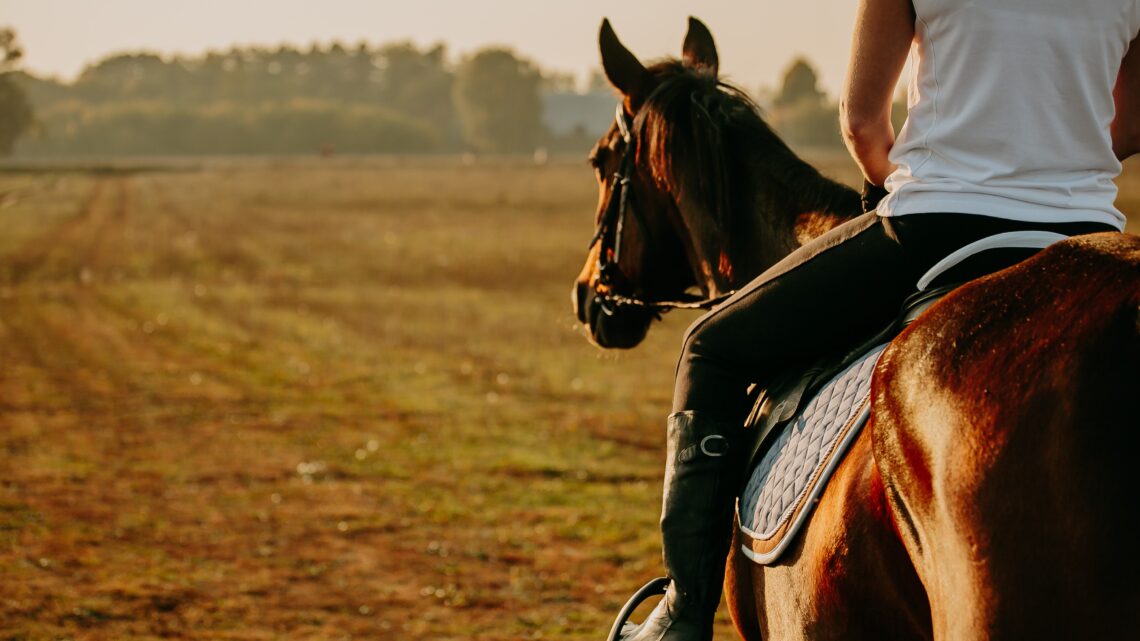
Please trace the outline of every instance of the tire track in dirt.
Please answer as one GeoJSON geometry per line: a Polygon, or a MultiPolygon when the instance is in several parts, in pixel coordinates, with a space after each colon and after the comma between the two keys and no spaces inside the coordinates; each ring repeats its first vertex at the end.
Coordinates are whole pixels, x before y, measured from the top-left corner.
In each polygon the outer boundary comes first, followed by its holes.
{"type": "MultiPolygon", "coordinates": [[[[128,179],[100,179],[75,214],[17,250],[0,265],[5,300],[0,317],[0,424],[18,429],[0,429],[0,447],[12,467],[0,489],[0,501],[36,516],[47,528],[43,531],[16,529],[8,537],[23,544],[0,552],[0,566],[13,569],[6,592],[15,599],[0,606],[0,619],[51,621],[62,627],[102,625],[120,618],[116,612],[134,609],[120,604],[98,611],[66,604],[82,604],[99,588],[98,567],[75,561],[76,557],[116,559],[130,554],[127,542],[59,537],[53,531],[82,526],[107,533],[120,515],[144,504],[159,504],[169,489],[151,473],[133,468],[136,461],[153,459],[163,439],[171,437],[171,418],[186,411],[169,399],[164,380],[139,369],[139,361],[164,362],[151,337],[128,329],[131,311],[115,305],[114,284],[100,277],[121,258],[123,234],[134,210],[133,185],[128,179]],[[134,420],[140,410],[163,414],[158,420],[134,420]],[[74,461],[82,470],[74,478],[68,470],[74,461]],[[84,507],[86,503],[100,507],[95,512],[84,507]]],[[[152,591],[146,586],[130,590],[152,591]]]]}
{"type": "MultiPolygon", "coordinates": [[[[46,559],[65,542],[54,536],[53,529],[78,521],[103,530],[114,516],[109,506],[120,506],[129,501],[123,486],[101,476],[105,471],[89,465],[115,449],[111,416],[122,382],[100,371],[102,363],[91,355],[98,347],[84,325],[86,301],[80,268],[104,242],[107,221],[115,216],[116,202],[125,214],[124,183],[103,178],[96,181],[76,213],[0,260],[0,286],[5,300],[0,320],[0,443],[10,467],[0,491],[0,499],[35,517],[33,524],[11,530],[12,547],[0,559],[13,572],[2,590],[14,596],[0,611],[0,619],[19,620],[23,609],[31,607],[32,619],[41,620],[52,602],[43,595],[59,595],[70,600],[83,574],[74,563],[50,564],[46,559]],[[84,479],[101,479],[86,486],[84,479]],[[41,568],[29,573],[24,567],[41,568]],[[16,561],[20,554],[32,556],[16,561]]],[[[78,540],[66,542],[88,553],[94,546],[78,540]]]]}
{"type": "Polygon", "coordinates": [[[45,233],[31,240],[18,249],[0,259],[0,284],[16,287],[38,276],[42,276],[46,268],[53,265],[57,259],[66,256],[60,253],[61,248],[72,248],[82,243],[82,234],[93,225],[99,226],[98,219],[106,215],[105,209],[110,189],[122,190],[124,179],[97,178],[90,193],[76,213],[57,224],[45,233]]]}
{"type": "Polygon", "coordinates": [[[154,377],[139,363],[160,364],[162,356],[127,329],[132,314],[113,305],[108,280],[97,275],[107,274],[122,257],[121,241],[133,208],[133,184],[128,177],[100,178],[77,214],[15,252],[7,266],[17,275],[17,285],[7,288],[0,345],[6,366],[0,372],[0,408],[13,411],[74,412],[100,420],[115,420],[159,403],[161,395],[154,387],[154,377]],[[11,392],[30,383],[44,382],[55,394],[35,394],[40,398],[56,398],[54,403],[19,404],[22,394],[11,392]]]}
{"type": "Polygon", "coordinates": [[[11,373],[18,365],[25,376],[31,371],[42,376],[68,400],[66,405],[75,410],[104,410],[96,413],[120,415],[171,400],[156,387],[153,372],[161,363],[178,362],[168,350],[157,350],[155,336],[128,329],[132,321],[141,326],[136,313],[115,300],[107,276],[124,255],[124,231],[131,222],[134,206],[134,183],[126,177],[99,179],[77,214],[15,252],[7,264],[18,285],[7,290],[8,304],[4,317],[5,332],[0,338],[11,373]]]}
{"type": "Polygon", "coordinates": [[[99,179],[77,213],[0,260],[0,273],[4,277],[6,304],[3,318],[4,332],[2,345],[5,365],[0,372],[0,391],[19,381],[5,381],[17,372],[41,378],[68,400],[67,405],[74,409],[89,409],[98,394],[71,374],[75,368],[74,360],[61,352],[69,341],[59,335],[59,329],[47,313],[46,306],[73,297],[76,282],[57,283],[51,274],[46,273],[51,265],[61,259],[66,261],[69,254],[77,249],[86,230],[97,223],[106,205],[111,184],[108,179],[99,179]]]}

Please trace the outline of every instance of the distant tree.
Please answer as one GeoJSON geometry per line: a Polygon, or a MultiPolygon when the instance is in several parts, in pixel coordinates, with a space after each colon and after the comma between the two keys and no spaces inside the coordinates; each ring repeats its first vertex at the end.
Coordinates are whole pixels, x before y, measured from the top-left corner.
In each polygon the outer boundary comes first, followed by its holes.
{"type": "Polygon", "coordinates": [[[24,52],[18,42],[14,30],[3,27],[0,31],[0,155],[9,155],[19,137],[29,130],[35,122],[33,109],[23,89],[14,79],[15,69],[24,52]]]}
{"type": "Polygon", "coordinates": [[[449,135],[455,131],[455,116],[452,97],[454,76],[447,66],[445,45],[439,44],[422,51],[409,42],[391,44],[381,47],[374,58],[379,78],[379,89],[378,102],[409,117],[423,120],[433,125],[442,133],[449,135]]]}
{"type": "Polygon", "coordinates": [[[4,27],[0,29],[0,71],[9,72],[23,56],[23,49],[18,43],[16,33],[10,28],[4,27]]]}
{"type": "Polygon", "coordinates": [[[79,93],[84,99],[95,102],[118,101],[126,99],[162,99],[177,98],[169,92],[179,89],[171,71],[171,66],[155,53],[140,52],[113,55],[85,68],[77,82],[79,93]]]}
{"type": "Polygon", "coordinates": [[[775,107],[783,107],[803,105],[822,105],[826,100],[825,94],[818,86],[818,76],[813,66],[805,58],[796,58],[785,72],[781,88],[774,100],[775,107]]]}
{"type": "Polygon", "coordinates": [[[770,99],[771,108],[768,117],[773,127],[791,144],[815,147],[826,147],[843,148],[839,131],[837,107],[829,101],[826,95],[819,87],[817,74],[811,64],[803,58],[797,58],[787,67],[780,89],[770,99]]]}
{"type": "Polygon", "coordinates": [[[456,75],[454,95],[455,103],[465,140],[476,150],[494,152],[517,152],[532,151],[540,142],[544,134],[541,120],[542,108],[539,92],[541,81],[541,74],[531,63],[519,58],[511,50],[500,48],[488,48],[477,52],[462,63],[456,75]]]}

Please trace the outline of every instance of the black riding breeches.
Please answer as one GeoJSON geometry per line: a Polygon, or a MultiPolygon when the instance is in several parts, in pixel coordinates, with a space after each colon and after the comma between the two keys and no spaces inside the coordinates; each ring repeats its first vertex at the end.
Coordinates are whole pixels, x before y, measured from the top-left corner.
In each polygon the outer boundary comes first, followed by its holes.
{"type": "Polygon", "coordinates": [[[781,371],[844,350],[886,326],[897,314],[904,299],[916,290],[917,280],[938,261],[966,244],[990,235],[1016,230],[1035,229],[1073,235],[1116,229],[1108,225],[1092,223],[1042,223],[1014,221],[968,214],[918,214],[882,219],[872,212],[851,220],[796,250],[694,323],[686,333],[676,375],[673,411],[695,410],[729,421],[742,421],[747,412],[747,387],[753,383],[766,384],[781,371]]]}

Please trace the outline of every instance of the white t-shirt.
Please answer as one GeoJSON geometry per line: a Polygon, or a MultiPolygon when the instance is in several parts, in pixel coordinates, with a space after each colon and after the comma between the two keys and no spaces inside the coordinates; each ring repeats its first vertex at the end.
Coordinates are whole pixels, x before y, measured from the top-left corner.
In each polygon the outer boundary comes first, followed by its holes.
{"type": "Polygon", "coordinates": [[[878,214],[888,216],[936,212],[978,214],[1023,221],[1056,222],[1094,221],[1123,227],[1126,219],[1114,206],[1117,191],[1114,181],[1122,169],[1112,150],[1109,128],[1115,112],[1112,94],[1122,58],[1140,29],[1140,0],[913,0],[916,16],[916,40],[911,52],[914,73],[908,91],[909,117],[889,155],[898,168],[885,182],[889,194],[879,205],[878,214]]]}

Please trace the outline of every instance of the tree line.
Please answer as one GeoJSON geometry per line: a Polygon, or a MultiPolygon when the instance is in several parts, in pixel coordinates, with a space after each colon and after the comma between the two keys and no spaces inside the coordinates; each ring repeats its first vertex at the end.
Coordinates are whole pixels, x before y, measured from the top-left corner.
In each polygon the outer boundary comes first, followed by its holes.
{"type": "Polygon", "coordinates": [[[305,49],[244,47],[197,56],[163,57],[145,52],[110,55],[87,68],[70,84],[13,70],[5,71],[3,85],[23,94],[35,112],[37,126],[14,147],[19,154],[153,154],[310,153],[318,150],[358,152],[439,152],[443,151],[530,152],[540,146],[560,143],[545,131],[542,120],[543,75],[535,65],[504,48],[487,48],[452,62],[442,44],[423,48],[407,43],[349,47],[334,43],[305,49]]]}
{"type": "MultiPolygon", "coordinates": [[[[12,30],[0,29],[0,154],[15,152],[23,156],[78,155],[264,154],[355,152],[396,153],[531,153],[537,148],[583,152],[610,123],[614,96],[599,74],[592,78],[586,91],[578,91],[571,75],[545,71],[507,48],[489,47],[452,60],[443,44],[421,47],[410,43],[313,45],[305,49],[284,45],[275,48],[240,47],[193,56],[164,57],[149,53],[118,53],[90,65],[70,84],[17,70],[22,51],[12,30]]],[[[835,146],[840,144],[835,106],[819,88],[814,70],[806,60],[795,60],[765,105],[768,119],[794,145],[835,146]]]]}
{"type": "Polygon", "coordinates": [[[10,29],[0,29],[0,155],[5,155],[11,152],[13,145],[20,136],[35,123],[32,105],[26,93],[16,81],[16,68],[24,53],[16,39],[15,33],[10,29]]]}

